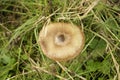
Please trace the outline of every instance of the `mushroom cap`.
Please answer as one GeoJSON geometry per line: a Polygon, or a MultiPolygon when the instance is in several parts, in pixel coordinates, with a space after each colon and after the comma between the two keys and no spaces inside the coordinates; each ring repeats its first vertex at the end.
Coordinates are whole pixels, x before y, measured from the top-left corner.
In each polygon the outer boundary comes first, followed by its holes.
{"type": "Polygon", "coordinates": [[[57,61],[64,61],[72,59],[78,55],[82,50],[84,45],[84,32],[83,34],[82,30],[78,29],[80,28],[72,24],[68,23],[52,23],[42,28],[42,30],[41,30],[39,35],[39,39],[38,41],[44,54],[51,59],[57,61]]]}

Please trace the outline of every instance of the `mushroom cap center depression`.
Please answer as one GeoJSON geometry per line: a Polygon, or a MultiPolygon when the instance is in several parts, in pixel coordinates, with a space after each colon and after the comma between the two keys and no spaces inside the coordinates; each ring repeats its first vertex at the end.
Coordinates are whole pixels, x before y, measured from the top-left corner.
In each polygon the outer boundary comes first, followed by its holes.
{"type": "Polygon", "coordinates": [[[60,42],[64,42],[65,41],[65,37],[62,33],[60,36],[59,34],[56,38],[57,41],[60,42]]]}
{"type": "Polygon", "coordinates": [[[67,34],[63,33],[58,33],[60,34],[56,34],[55,39],[55,44],[60,46],[64,45],[68,43],[68,38],[69,36],[67,34]]]}

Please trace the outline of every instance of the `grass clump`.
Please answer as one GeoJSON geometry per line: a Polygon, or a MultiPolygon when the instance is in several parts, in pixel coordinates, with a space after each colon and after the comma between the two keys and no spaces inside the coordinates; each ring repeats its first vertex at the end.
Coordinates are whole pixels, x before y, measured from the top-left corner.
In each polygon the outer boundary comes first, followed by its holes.
{"type": "Polygon", "coordinates": [[[38,80],[116,80],[120,80],[120,71],[119,67],[120,61],[120,25],[120,1],[118,0],[61,0],[22,0],[18,1],[14,0],[1,0],[0,3],[0,59],[0,80],[27,80],[31,79],[38,80]],[[65,63],[61,63],[53,61],[44,56],[38,44],[37,43],[39,31],[40,31],[42,27],[51,22],[71,22],[79,26],[84,30],[86,38],[85,45],[85,46],[81,54],[76,58],[72,60],[65,63]]]}

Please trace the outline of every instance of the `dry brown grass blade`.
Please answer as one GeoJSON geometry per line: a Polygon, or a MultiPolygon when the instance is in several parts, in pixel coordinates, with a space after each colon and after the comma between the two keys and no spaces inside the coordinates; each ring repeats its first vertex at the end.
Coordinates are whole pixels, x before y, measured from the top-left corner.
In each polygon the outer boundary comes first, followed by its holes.
{"type": "Polygon", "coordinates": [[[117,73],[118,79],[119,80],[120,80],[120,76],[119,65],[114,56],[111,49],[109,48],[112,59],[117,73]]]}
{"type": "Polygon", "coordinates": [[[30,57],[30,61],[34,70],[36,70],[38,72],[42,72],[46,73],[50,75],[52,75],[60,79],[61,80],[67,80],[67,79],[59,75],[53,73],[47,70],[43,67],[38,66],[34,61],[34,59],[33,61],[30,57]]]}
{"type": "Polygon", "coordinates": [[[85,18],[92,9],[98,4],[100,0],[96,0],[90,5],[89,6],[86,10],[86,13],[82,16],[80,17],[79,15],[80,20],[81,19],[85,18]]]}
{"type": "MultiPolygon", "coordinates": [[[[57,64],[61,67],[63,71],[65,71],[68,76],[69,76],[71,80],[74,80],[73,77],[68,73],[72,71],[69,70],[60,63],[61,62],[56,61],[57,64]]],[[[80,80],[86,80],[84,77],[80,76],[77,74],[75,74],[76,76],[80,78],[80,80]]]]}

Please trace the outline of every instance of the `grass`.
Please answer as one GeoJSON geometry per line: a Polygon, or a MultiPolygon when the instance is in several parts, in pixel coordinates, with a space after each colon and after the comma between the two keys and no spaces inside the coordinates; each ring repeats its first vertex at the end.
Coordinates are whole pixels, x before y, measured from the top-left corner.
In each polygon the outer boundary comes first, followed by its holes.
{"type": "Polygon", "coordinates": [[[0,80],[120,80],[120,71],[119,67],[120,61],[120,1],[118,0],[61,0],[19,0],[0,0],[0,80]],[[85,40],[85,44],[84,48],[82,52],[79,56],[74,59],[67,62],[56,62],[51,60],[45,56],[44,56],[40,47],[37,43],[38,37],[38,35],[42,27],[51,22],[68,22],[73,23],[81,27],[84,31],[86,39],[85,40]]]}

